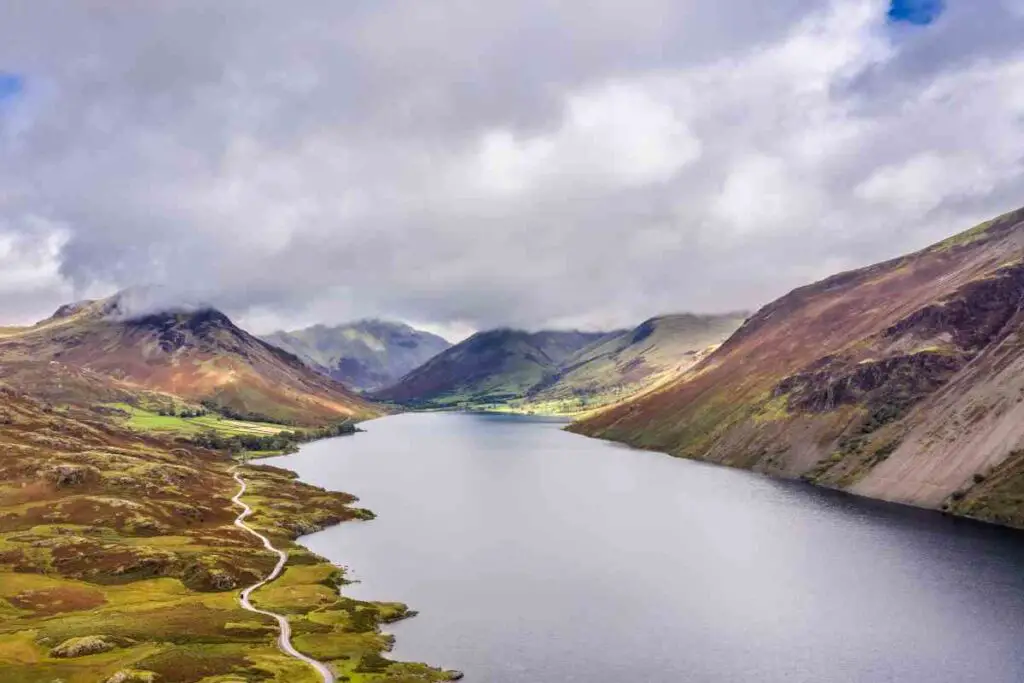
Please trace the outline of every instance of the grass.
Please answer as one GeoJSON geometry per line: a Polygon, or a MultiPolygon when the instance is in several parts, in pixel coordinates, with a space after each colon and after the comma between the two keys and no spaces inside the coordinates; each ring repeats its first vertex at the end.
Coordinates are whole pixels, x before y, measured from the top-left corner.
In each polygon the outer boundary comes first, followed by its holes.
{"type": "Polygon", "coordinates": [[[1020,528],[1024,526],[1024,450],[1019,449],[1010,452],[1006,459],[990,471],[983,474],[977,473],[947,500],[943,508],[953,513],[986,521],[1020,528]]]}
{"type": "Polygon", "coordinates": [[[960,233],[952,236],[938,243],[931,248],[935,251],[945,251],[974,242],[983,238],[988,230],[996,221],[992,220],[980,224],[960,233]]]}
{"type": "Polygon", "coordinates": [[[757,424],[780,421],[793,417],[788,409],[788,394],[782,394],[774,397],[768,396],[761,406],[760,410],[753,415],[752,419],[757,424]]]}
{"type": "MultiPolygon", "coordinates": [[[[6,683],[89,683],[106,681],[120,672],[139,672],[132,680],[154,680],[164,683],[271,681],[282,683],[317,683],[315,671],[278,651],[274,620],[240,609],[236,592],[267,574],[277,558],[232,522],[239,511],[229,500],[238,488],[229,471],[234,464],[228,456],[194,448],[176,448],[98,418],[90,411],[49,411],[29,400],[3,394],[5,421],[0,424],[0,579],[0,679],[6,683]]],[[[405,614],[405,606],[352,600],[340,594],[341,571],[293,542],[297,535],[345,520],[367,518],[371,514],[353,506],[354,497],[301,484],[289,472],[267,467],[245,467],[252,495],[246,499],[256,511],[251,521],[290,554],[285,576],[256,593],[254,601],[280,608],[293,623],[297,648],[328,660],[337,671],[358,682],[444,680],[446,673],[421,665],[391,663],[383,658],[392,641],[380,632],[380,623],[405,614]]]]}
{"type": "Polygon", "coordinates": [[[114,403],[107,406],[125,412],[125,424],[135,430],[146,432],[162,432],[188,436],[211,430],[226,436],[247,435],[264,436],[276,434],[293,428],[288,426],[269,423],[232,420],[216,414],[211,414],[195,417],[186,417],[163,415],[156,412],[122,403],[114,403]]]}

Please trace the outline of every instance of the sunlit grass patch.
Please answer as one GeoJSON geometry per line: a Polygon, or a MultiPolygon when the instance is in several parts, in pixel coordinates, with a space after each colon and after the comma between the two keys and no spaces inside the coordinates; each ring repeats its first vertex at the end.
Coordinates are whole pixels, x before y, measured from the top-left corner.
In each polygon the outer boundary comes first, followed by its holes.
{"type": "Polygon", "coordinates": [[[2,677],[4,664],[22,665],[36,662],[43,656],[41,648],[35,643],[36,631],[24,630],[14,633],[0,634],[0,680],[9,680],[2,677]]]}
{"type": "Polygon", "coordinates": [[[217,414],[209,414],[192,417],[184,417],[177,415],[162,415],[158,412],[122,403],[108,405],[126,413],[126,425],[138,431],[172,433],[184,436],[194,435],[211,430],[225,436],[268,436],[292,429],[284,425],[228,419],[217,414]]]}

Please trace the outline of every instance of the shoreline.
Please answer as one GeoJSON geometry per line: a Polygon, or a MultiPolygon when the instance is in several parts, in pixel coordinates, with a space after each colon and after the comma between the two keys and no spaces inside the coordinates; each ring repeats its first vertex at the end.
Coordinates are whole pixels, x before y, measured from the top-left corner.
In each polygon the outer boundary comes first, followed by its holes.
{"type": "MultiPolygon", "coordinates": [[[[382,625],[400,622],[417,615],[417,611],[405,603],[355,599],[344,595],[344,587],[350,583],[345,576],[345,567],[311,551],[302,544],[302,538],[348,521],[369,521],[377,517],[370,509],[350,507],[359,500],[350,494],[337,492],[304,481],[292,470],[274,465],[243,462],[238,466],[261,471],[269,470],[291,479],[296,485],[330,496],[346,497],[349,510],[356,512],[353,516],[305,526],[292,526],[286,538],[293,551],[287,555],[301,554],[309,558],[302,561],[301,566],[329,570],[331,582],[317,582],[322,586],[328,583],[339,604],[350,611],[351,605],[364,623],[369,616],[373,618],[372,631],[378,636],[380,645],[367,667],[351,667],[348,660],[321,656],[317,658],[334,671],[341,664],[343,671],[337,672],[340,680],[362,680],[359,674],[379,674],[410,675],[421,681],[456,681],[463,678],[462,672],[442,669],[425,663],[389,659],[385,656],[394,646],[394,637],[381,631],[382,625]]],[[[320,603],[311,605],[307,612],[288,612],[288,620],[291,625],[295,617],[308,618],[314,608],[322,616],[326,608],[320,603]]],[[[262,590],[269,592],[281,576],[262,585],[262,590]]],[[[259,604],[265,604],[257,590],[253,596],[259,604]]],[[[282,574],[288,573],[290,565],[286,560],[282,574]]],[[[302,655],[313,656],[308,653],[295,646],[302,655]]],[[[302,446],[299,451],[279,456],[284,457],[297,455],[302,446]]],[[[261,508],[255,508],[253,513],[258,514],[261,508]]],[[[329,437],[315,441],[341,437],[329,437]]]]}
{"type": "Polygon", "coordinates": [[[257,590],[278,578],[282,572],[288,560],[288,554],[274,546],[268,538],[246,525],[244,520],[253,514],[254,510],[241,500],[247,489],[247,484],[236,466],[232,470],[235,479],[239,485],[239,490],[232,499],[233,504],[240,506],[242,510],[234,521],[234,525],[248,532],[261,541],[266,549],[277,554],[279,558],[278,562],[266,577],[243,589],[239,595],[239,602],[243,608],[254,613],[272,617],[277,621],[279,629],[278,647],[286,654],[307,664],[319,673],[324,683],[334,683],[335,679],[333,671],[323,663],[298,652],[292,644],[290,624],[284,615],[254,607],[249,598],[257,590]]]}
{"type": "Polygon", "coordinates": [[[950,519],[983,525],[987,527],[1015,532],[1024,532],[1024,524],[1016,525],[965,513],[953,508],[944,509],[864,495],[853,491],[816,482],[805,476],[790,477],[755,469],[697,458],[690,458],[673,454],[665,451],[634,444],[626,441],[592,435],[571,429],[575,421],[567,423],[564,431],[580,436],[666,457],[685,460],[711,466],[746,472],[759,476],[783,482],[798,483],[817,490],[851,497],[860,500],[923,512],[933,513],[950,519]]]}
{"type": "Polygon", "coordinates": [[[236,524],[239,485],[231,470],[239,465],[229,454],[137,432],[84,411],[47,411],[34,400],[11,395],[0,433],[12,451],[0,464],[0,603],[0,679],[41,683],[64,680],[122,683],[174,678],[187,670],[197,679],[246,676],[292,683],[324,683],[312,668],[278,649],[279,625],[273,617],[244,610],[237,599],[242,588],[261,584],[250,596],[257,609],[286,616],[296,651],[323,662],[353,683],[368,683],[386,676],[424,681],[452,680],[458,675],[422,664],[386,660],[393,639],[381,632],[381,625],[412,615],[402,603],[359,601],[342,595],[343,570],[294,541],[302,535],[349,520],[372,519],[372,513],[356,506],[356,497],[299,482],[295,473],[255,463],[245,464],[245,502],[254,512],[245,520],[275,548],[288,553],[279,575],[264,583],[281,558],[236,524]],[[48,434],[47,440],[25,440],[25,433],[48,434]]]}

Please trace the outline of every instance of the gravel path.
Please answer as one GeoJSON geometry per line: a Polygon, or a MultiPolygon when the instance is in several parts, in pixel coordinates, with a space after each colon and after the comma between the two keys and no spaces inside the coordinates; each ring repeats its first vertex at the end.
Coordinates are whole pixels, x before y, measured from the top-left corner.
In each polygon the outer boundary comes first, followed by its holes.
{"type": "Polygon", "coordinates": [[[335,675],[324,663],[300,653],[291,643],[291,631],[290,624],[284,616],[276,613],[256,608],[250,603],[250,596],[255,590],[277,578],[281,573],[287,559],[287,554],[273,546],[268,538],[249,527],[244,521],[254,511],[240,499],[246,490],[246,482],[236,470],[233,476],[240,486],[238,493],[232,498],[233,502],[243,508],[233,524],[238,527],[259,538],[267,549],[277,554],[279,558],[277,564],[266,578],[244,589],[240,595],[241,606],[248,611],[272,617],[278,621],[280,632],[278,642],[281,650],[287,654],[308,664],[318,672],[324,683],[335,683],[335,675]]]}

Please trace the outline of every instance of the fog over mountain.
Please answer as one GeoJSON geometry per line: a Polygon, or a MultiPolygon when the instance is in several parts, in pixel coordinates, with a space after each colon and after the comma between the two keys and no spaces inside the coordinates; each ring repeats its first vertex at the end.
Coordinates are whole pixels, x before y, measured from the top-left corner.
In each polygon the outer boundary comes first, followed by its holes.
{"type": "Polygon", "coordinates": [[[1024,3],[1020,0],[794,0],[498,2],[271,2],[263,0],[157,3],[37,0],[0,6],[0,296],[4,321],[38,320],[66,302],[145,284],[161,285],[187,300],[210,301],[258,332],[371,317],[403,320],[438,331],[514,327],[616,328],[668,311],[752,310],[801,283],[918,248],[1018,204],[1024,196],[1024,3]]]}

